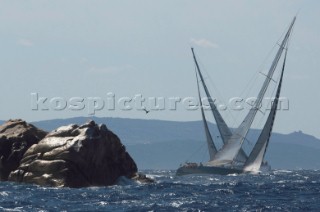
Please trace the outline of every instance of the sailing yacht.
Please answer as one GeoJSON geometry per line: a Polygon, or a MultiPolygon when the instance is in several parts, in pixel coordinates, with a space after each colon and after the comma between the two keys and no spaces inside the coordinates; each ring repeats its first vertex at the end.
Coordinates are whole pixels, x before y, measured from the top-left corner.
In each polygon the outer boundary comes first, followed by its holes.
{"type": "Polygon", "coordinates": [[[258,173],[263,169],[270,169],[270,167],[264,159],[269,142],[277,110],[285,66],[288,47],[288,41],[292,31],[296,18],[294,17],[279,47],[259,92],[255,102],[239,126],[239,127],[234,130],[230,129],[219,112],[211,97],[210,93],[206,85],[201,71],[198,64],[193,48],[191,48],[192,53],[196,68],[196,73],[198,94],[200,102],[201,113],[210,159],[207,163],[203,164],[191,163],[184,163],[176,172],[177,175],[193,174],[219,174],[223,175],[244,173],[249,172],[254,173],[258,173]],[[277,66],[282,55],[284,55],[280,77],[278,82],[274,100],[263,128],[252,150],[248,156],[242,148],[242,146],[258,111],[261,103],[272,79],[277,66]],[[224,145],[218,150],[212,138],[206,118],[201,100],[199,80],[200,80],[209,103],[210,108],[224,145]]]}

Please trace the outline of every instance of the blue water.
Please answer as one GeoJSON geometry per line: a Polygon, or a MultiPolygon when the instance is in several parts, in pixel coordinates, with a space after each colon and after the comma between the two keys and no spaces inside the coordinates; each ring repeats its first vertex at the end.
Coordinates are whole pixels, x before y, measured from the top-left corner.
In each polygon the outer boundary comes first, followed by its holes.
{"type": "Polygon", "coordinates": [[[0,211],[59,211],[63,210],[72,211],[90,211],[94,210],[103,211],[211,211],[257,211],[293,211],[320,210],[320,171],[293,171],[277,170],[269,173],[258,175],[243,175],[221,176],[214,175],[196,176],[188,176],[176,177],[174,171],[145,171],[148,176],[155,179],[156,183],[145,185],[140,184],[124,179],[120,179],[118,185],[109,187],[95,187],[78,189],[42,187],[34,185],[20,184],[8,182],[0,182],[0,211]]]}

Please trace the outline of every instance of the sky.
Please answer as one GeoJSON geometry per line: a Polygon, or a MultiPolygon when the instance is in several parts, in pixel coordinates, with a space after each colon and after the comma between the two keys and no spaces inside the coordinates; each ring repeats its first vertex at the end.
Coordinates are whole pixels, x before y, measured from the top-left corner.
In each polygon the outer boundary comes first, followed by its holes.
{"type": "MultiPolygon", "coordinates": [[[[318,91],[320,87],[319,57],[320,53],[320,2],[316,0],[270,0],[266,1],[238,0],[217,1],[211,0],[192,1],[188,0],[181,1],[163,0],[159,1],[141,0],[134,1],[126,0],[114,1],[54,0],[12,0],[8,1],[0,0],[0,70],[1,102],[0,119],[21,118],[30,121],[86,116],[113,117],[183,121],[201,120],[200,110],[191,110],[187,107],[188,97],[198,97],[192,55],[189,47],[194,47],[213,97],[225,102],[234,97],[247,97],[242,95],[246,87],[258,82],[259,86],[254,85],[249,94],[257,94],[263,78],[259,72],[266,73],[277,47],[277,43],[288,27],[293,17],[298,14],[297,20],[290,42],[285,75],[281,95],[289,100],[289,109],[278,112],[274,132],[289,133],[300,130],[320,138],[319,124],[320,110],[320,101],[318,91]],[[138,99],[145,98],[144,106],[151,111],[147,114],[141,110],[138,99]],[[155,98],[160,101],[165,100],[164,108],[160,105],[158,109],[152,106],[155,98]],[[176,98],[180,98],[181,102],[174,102],[176,98]],[[252,76],[257,81],[251,82],[252,76]]],[[[228,119],[228,114],[238,118],[237,111],[222,112],[230,126],[236,126],[242,118],[228,119]]]]}

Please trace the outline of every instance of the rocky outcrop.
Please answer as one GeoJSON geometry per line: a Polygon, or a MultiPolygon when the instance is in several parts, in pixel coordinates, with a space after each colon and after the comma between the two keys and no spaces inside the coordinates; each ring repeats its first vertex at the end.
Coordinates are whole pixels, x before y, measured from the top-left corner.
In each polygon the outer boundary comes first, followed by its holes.
{"type": "Polygon", "coordinates": [[[72,125],[61,127],[50,133],[43,139],[39,143],[35,144],[28,149],[24,155],[18,168],[9,175],[9,180],[18,182],[35,183],[41,185],[64,187],[105,186],[114,184],[121,175],[130,178],[135,178],[138,176],[143,179],[137,172],[137,166],[124,147],[116,135],[107,129],[106,125],[97,125],[95,122],[91,121],[81,126],[76,125],[72,125]]]}
{"type": "Polygon", "coordinates": [[[154,180],[148,177],[144,174],[140,173],[136,173],[131,179],[140,183],[153,183],[154,181],[154,180]]]}
{"type": "Polygon", "coordinates": [[[22,158],[24,154],[28,149],[31,146],[38,143],[41,139],[45,137],[47,133],[24,121],[20,119],[15,120],[10,120],[0,126],[0,180],[2,181],[7,180],[9,175],[11,171],[13,171],[17,169],[22,158]]]}

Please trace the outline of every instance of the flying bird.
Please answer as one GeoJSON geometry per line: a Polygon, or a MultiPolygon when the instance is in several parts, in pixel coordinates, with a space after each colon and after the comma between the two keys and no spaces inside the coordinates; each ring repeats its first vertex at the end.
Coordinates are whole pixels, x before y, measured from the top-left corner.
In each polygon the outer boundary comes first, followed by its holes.
{"type": "Polygon", "coordinates": [[[147,115],[149,112],[151,111],[149,110],[148,110],[145,108],[142,109],[146,112],[147,115]]]}

